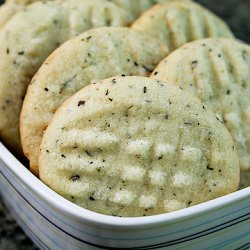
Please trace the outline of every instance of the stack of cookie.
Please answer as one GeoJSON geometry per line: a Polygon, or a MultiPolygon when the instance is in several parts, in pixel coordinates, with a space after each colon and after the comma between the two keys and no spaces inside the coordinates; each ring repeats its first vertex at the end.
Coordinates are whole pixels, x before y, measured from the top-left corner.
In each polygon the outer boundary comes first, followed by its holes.
{"type": "Polygon", "coordinates": [[[119,0],[66,0],[64,1],[9,1],[0,10],[4,14],[0,22],[0,139],[17,155],[24,153],[29,160],[31,171],[56,192],[80,206],[100,213],[118,216],[143,216],[164,213],[184,208],[236,191],[239,185],[240,167],[245,181],[250,167],[250,111],[249,98],[250,50],[249,46],[236,41],[231,31],[222,20],[198,4],[188,0],[135,1],[119,0]]]}

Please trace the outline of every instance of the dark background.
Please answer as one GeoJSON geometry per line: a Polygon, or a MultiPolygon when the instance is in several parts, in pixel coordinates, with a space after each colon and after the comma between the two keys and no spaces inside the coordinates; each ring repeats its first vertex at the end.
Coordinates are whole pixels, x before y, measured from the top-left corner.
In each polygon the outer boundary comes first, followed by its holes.
{"type": "MultiPolygon", "coordinates": [[[[224,19],[238,38],[250,44],[250,0],[196,0],[205,6],[224,19]]],[[[32,243],[25,235],[22,230],[15,222],[9,214],[1,201],[1,196],[0,199],[0,250],[32,250],[36,249],[32,243]]],[[[0,0],[0,4],[5,1],[0,0]]]]}

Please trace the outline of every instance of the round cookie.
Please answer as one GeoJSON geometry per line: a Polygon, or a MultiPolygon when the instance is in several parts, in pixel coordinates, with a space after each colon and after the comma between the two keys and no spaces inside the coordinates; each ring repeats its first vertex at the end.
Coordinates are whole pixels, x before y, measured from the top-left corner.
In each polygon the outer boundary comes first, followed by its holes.
{"type": "Polygon", "coordinates": [[[31,79],[39,67],[49,54],[63,42],[93,27],[112,26],[126,26],[131,22],[132,16],[127,11],[108,1],[100,0],[66,0],[61,2],[53,1],[35,3],[29,6],[24,10],[15,15],[0,31],[0,118],[0,139],[14,152],[21,152],[21,148],[18,125],[22,102],[28,85],[31,79]]]}
{"type": "Polygon", "coordinates": [[[135,18],[136,18],[142,14],[142,13],[153,5],[161,2],[165,2],[182,1],[191,1],[189,0],[135,0],[110,0],[115,3],[121,7],[126,9],[132,13],[134,17],[135,18]]]}
{"type": "Polygon", "coordinates": [[[164,83],[149,78],[132,76],[134,77],[113,77],[85,87],[70,98],[57,110],[43,137],[39,159],[39,170],[41,180],[54,190],[71,201],[83,207],[100,213],[118,216],[138,216],[158,214],[172,211],[187,207],[236,191],[239,183],[239,165],[238,158],[231,135],[211,111],[205,110],[199,99],[173,85],[164,83]]]}
{"type": "Polygon", "coordinates": [[[194,94],[198,97],[210,108],[214,111],[227,127],[231,133],[235,141],[239,156],[242,170],[250,169],[250,46],[244,44],[234,40],[228,39],[205,39],[187,44],[172,53],[157,66],[151,77],[179,85],[186,90],[194,94]]]}
{"type": "MultiPolygon", "coordinates": [[[[161,2],[175,1],[177,0],[124,0],[112,0],[109,2],[112,2],[118,6],[119,6],[128,10],[133,16],[133,18],[137,18],[141,13],[152,6],[153,4],[161,2]]],[[[23,9],[25,5],[28,5],[35,2],[42,1],[40,0],[10,0],[1,7],[0,8],[0,28],[15,14],[23,9]]],[[[188,0],[181,0],[184,1],[190,1],[188,0]]]]}
{"type": "Polygon", "coordinates": [[[21,5],[16,4],[11,2],[8,2],[0,6],[0,30],[3,27],[12,16],[23,9],[24,7],[21,5]]]}
{"type": "Polygon", "coordinates": [[[158,63],[167,55],[168,50],[161,42],[142,32],[126,28],[108,28],[99,28],[88,31],[79,36],[68,41],[53,53],[49,57],[41,67],[29,86],[24,102],[20,119],[20,128],[22,145],[25,155],[30,161],[30,170],[38,176],[38,160],[39,148],[43,133],[52,118],[55,111],[64,101],[80,89],[85,86],[91,83],[111,76],[124,74],[129,75],[149,76],[158,63]]]}
{"type": "Polygon", "coordinates": [[[143,14],[132,24],[132,28],[143,31],[159,39],[165,43],[171,51],[190,41],[196,40],[208,37],[227,37],[232,38],[233,34],[227,26],[221,19],[205,8],[196,3],[188,1],[174,2],[158,4],[154,6],[143,14]]]}
{"type": "Polygon", "coordinates": [[[17,13],[24,9],[25,5],[28,5],[35,2],[40,1],[38,0],[7,0],[0,8],[0,28],[3,27],[12,16],[17,13]]]}

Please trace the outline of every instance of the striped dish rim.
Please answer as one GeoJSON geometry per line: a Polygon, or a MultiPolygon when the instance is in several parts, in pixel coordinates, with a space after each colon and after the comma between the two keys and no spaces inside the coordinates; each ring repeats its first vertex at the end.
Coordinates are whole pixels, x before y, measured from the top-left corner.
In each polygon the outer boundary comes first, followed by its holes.
{"type": "Polygon", "coordinates": [[[185,220],[207,214],[214,211],[223,209],[246,199],[250,199],[250,187],[238,191],[191,207],[176,211],[164,214],[142,217],[117,217],[96,213],[78,206],[64,198],[52,190],[43,183],[35,176],[22,164],[8,151],[4,145],[0,142],[0,159],[18,180],[37,197],[45,202],[49,206],[67,217],[76,220],[80,223],[105,227],[110,227],[120,229],[130,229],[149,228],[158,227],[162,225],[166,225],[175,224],[185,220]]]}

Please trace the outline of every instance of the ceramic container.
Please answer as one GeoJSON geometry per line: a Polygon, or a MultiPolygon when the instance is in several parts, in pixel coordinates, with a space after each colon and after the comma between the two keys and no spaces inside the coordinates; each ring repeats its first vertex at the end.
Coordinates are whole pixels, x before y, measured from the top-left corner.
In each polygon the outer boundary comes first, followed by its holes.
{"type": "Polygon", "coordinates": [[[77,206],[61,197],[50,189],[34,176],[0,143],[0,191],[4,201],[12,214],[26,233],[40,249],[68,249],[72,250],[79,249],[188,249],[194,250],[203,249],[239,249],[244,250],[250,248],[250,187],[217,199],[175,212],[153,216],[133,218],[122,218],[103,215],[92,212],[77,206]]]}

